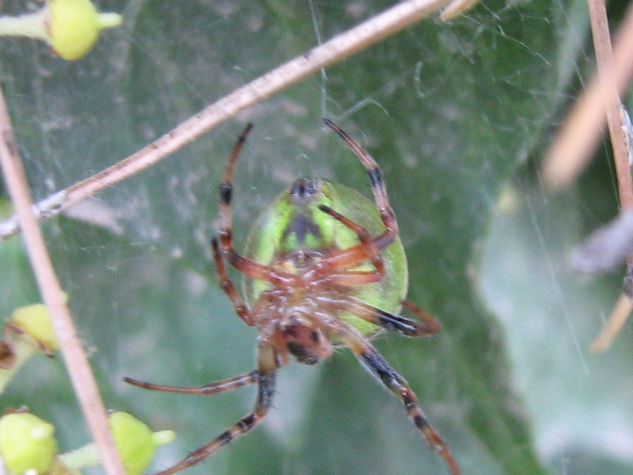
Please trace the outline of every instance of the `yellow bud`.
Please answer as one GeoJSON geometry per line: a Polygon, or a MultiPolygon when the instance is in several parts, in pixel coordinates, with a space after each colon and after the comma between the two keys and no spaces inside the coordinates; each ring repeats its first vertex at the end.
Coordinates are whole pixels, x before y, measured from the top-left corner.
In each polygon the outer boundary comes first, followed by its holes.
{"type": "Polygon", "coordinates": [[[98,13],[90,0],[49,0],[50,13],[49,20],[49,41],[54,51],[62,58],[68,60],[78,59],[89,51],[95,42],[101,29],[121,25],[122,19],[119,14],[98,13]]]}
{"type": "Polygon", "coordinates": [[[153,457],[156,445],[152,432],[148,426],[128,413],[124,412],[114,412],[109,415],[108,420],[111,429],[120,455],[128,475],[140,475],[153,457]]]}
{"type": "Polygon", "coordinates": [[[12,323],[18,327],[32,338],[41,344],[47,349],[51,351],[55,351],[59,349],[59,345],[54,331],[52,326],[52,322],[47,307],[43,304],[33,304],[17,308],[12,315],[12,323]]]}
{"type": "Polygon", "coordinates": [[[34,470],[38,473],[45,473],[51,466],[57,451],[57,443],[55,438],[53,425],[29,413],[11,413],[0,418],[0,453],[7,469],[13,473],[23,473],[28,470],[34,470]]]}
{"type": "MultiPolygon", "coordinates": [[[[155,452],[156,446],[171,442],[175,437],[174,431],[168,430],[152,433],[148,426],[128,413],[122,412],[114,412],[108,415],[108,422],[114,437],[116,445],[123,462],[127,475],[140,475],[150,462],[155,452]]],[[[95,443],[90,443],[76,450],[59,455],[58,458],[67,469],[74,470],[96,466],[101,463],[99,452],[95,443]]]]}
{"type": "Polygon", "coordinates": [[[90,0],[48,0],[47,4],[39,11],[15,17],[11,16],[0,16],[0,36],[21,36],[41,39],[48,42],[56,53],[65,60],[74,60],[78,59],[87,53],[95,43],[101,29],[119,26],[122,22],[121,15],[113,13],[101,13],[96,10],[90,0]]]}

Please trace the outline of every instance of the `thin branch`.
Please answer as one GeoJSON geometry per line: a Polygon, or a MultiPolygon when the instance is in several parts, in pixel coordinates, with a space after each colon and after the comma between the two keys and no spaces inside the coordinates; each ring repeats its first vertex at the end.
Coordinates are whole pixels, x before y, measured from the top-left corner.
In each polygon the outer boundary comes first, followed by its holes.
{"type": "Polygon", "coordinates": [[[595,76],[568,115],[564,124],[546,155],[543,166],[543,177],[547,185],[554,190],[566,187],[585,167],[599,139],[605,119],[605,105],[610,105],[619,92],[623,90],[633,74],[633,4],[629,9],[617,35],[613,54],[600,69],[600,74],[595,76]]]}
{"type": "MultiPolygon", "coordinates": [[[[280,91],[327,66],[337,62],[409,26],[440,8],[445,4],[448,0],[409,0],[398,4],[382,13],[339,35],[261,76],[220,99],[182,123],[172,130],[127,158],[104,170],[55,194],[52,207],[37,203],[41,213],[37,217],[44,219],[56,215],[73,204],[92,195],[102,189],[127,178],[154,164],[245,109],[280,91]]],[[[0,241],[20,231],[14,217],[0,223],[0,241]]]]}
{"type": "MultiPolygon", "coordinates": [[[[629,160],[626,133],[622,114],[623,106],[617,89],[612,86],[607,92],[606,115],[616,172],[619,194],[621,212],[627,208],[633,206],[633,190],[629,160]]],[[[608,20],[604,0],[588,0],[588,5],[599,78],[602,83],[608,82],[607,69],[613,57],[608,20]]],[[[590,345],[590,351],[595,352],[606,350],[630,315],[632,305],[630,300],[623,292],[607,320],[607,324],[600,334],[590,345]]]]}
{"type": "MultiPolygon", "coordinates": [[[[606,107],[606,114],[616,171],[621,209],[633,205],[633,191],[627,146],[626,132],[622,120],[622,103],[617,89],[613,88],[609,92],[608,101],[606,107]]],[[[597,63],[598,75],[602,84],[607,80],[606,71],[610,62],[613,58],[613,54],[607,15],[604,0],[588,0],[588,4],[591,22],[592,35],[597,63]]]]}
{"type": "MultiPolygon", "coordinates": [[[[633,48],[633,7],[629,10],[619,37],[616,55],[612,51],[608,21],[604,0],[587,0],[597,65],[597,74],[590,86],[569,115],[568,120],[548,154],[544,167],[545,180],[550,186],[559,187],[567,185],[586,165],[600,133],[605,115],[607,120],[617,178],[621,212],[618,218],[610,225],[593,234],[574,255],[575,265],[593,271],[616,265],[625,257],[631,262],[629,234],[622,232],[630,214],[624,211],[633,205],[633,190],[629,160],[627,132],[621,99],[618,95],[631,74],[632,62],[627,65],[620,64],[623,50],[630,56],[633,48]]],[[[603,351],[607,348],[628,317],[632,306],[628,298],[623,292],[600,335],[589,345],[592,352],[603,351]]]]}
{"type": "Polygon", "coordinates": [[[440,14],[440,19],[443,21],[449,21],[463,14],[476,6],[482,0],[452,0],[440,14]]]}
{"type": "Polygon", "coordinates": [[[633,306],[629,297],[624,293],[622,293],[619,298],[611,314],[608,319],[606,324],[600,333],[590,345],[589,348],[591,352],[595,353],[605,351],[611,344],[613,340],[629,317],[633,306]]]}
{"type": "Polygon", "coordinates": [[[124,475],[125,471],[116,449],[114,441],[108,427],[105,409],[86,357],[82,349],[69,311],[65,303],[61,287],[53,267],[40,229],[32,211],[30,191],[18,152],[4,96],[0,88],[0,163],[11,199],[15,207],[32,267],[43,299],[49,309],[54,328],[67,369],[84,414],[101,454],[103,464],[109,474],[124,475]]]}

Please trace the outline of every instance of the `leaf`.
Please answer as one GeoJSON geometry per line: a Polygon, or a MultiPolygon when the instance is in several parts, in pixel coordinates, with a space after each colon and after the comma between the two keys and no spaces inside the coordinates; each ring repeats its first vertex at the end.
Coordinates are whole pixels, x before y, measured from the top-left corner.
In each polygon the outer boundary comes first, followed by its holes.
{"type": "MultiPolygon", "coordinates": [[[[339,139],[321,126],[320,116],[329,116],[360,142],[381,164],[411,268],[409,298],[442,321],[443,331],[427,342],[389,335],[376,340],[377,347],[414,388],[428,417],[446,440],[465,473],[542,473],[557,468],[534,425],[536,387],[516,383],[517,371],[531,362],[515,357],[516,340],[479,295],[481,250],[499,193],[526,157],[539,154],[553,117],[563,104],[580,57],[579,45],[588,28],[579,6],[538,1],[508,5],[490,1],[450,24],[426,20],[248,110],[157,165],[73,208],[66,217],[43,224],[85,346],[89,347],[108,408],[130,411],[156,429],[176,429],[179,441],[160,449],[154,468],[165,468],[223,431],[251,409],[255,397],[253,388],[209,398],[149,392],[122,384],[122,376],[168,384],[198,385],[251,370],[257,333],[242,324],[218,286],[207,243],[216,232],[218,185],[233,142],[247,120],[256,124],[237,165],[233,206],[237,246],[241,249],[251,224],[282,187],[300,175],[315,175],[349,184],[370,196],[367,174],[339,139]]],[[[93,53],[77,63],[62,63],[38,43],[7,39],[2,50],[4,85],[34,195],[39,199],[117,162],[224,94],[387,7],[391,2],[181,2],[120,0],[100,7],[125,14],[125,28],[104,33],[93,53]]],[[[401,403],[369,377],[346,350],[315,368],[293,365],[280,371],[275,408],[260,427],[188,473],[415,473],[447,470],[408,420],[401,403]]],[[[62,449],[80,445],[86,438],[69,389],[63,394],[49,391],[47,374],[60,373],[61,361],[33,363],[13,382],[4,405],[30,404],[32,412],[56,423],[62,449]]],[[[32,285],[26,272],[5,265],[14,284],[32,285]]],[[[6,311],[20,304],[14,295],[1,293],[6,311]]]]}
{"type": "Polygon", "coordinates": [[[495,215],[483,256],[481,289],[491,308],[502,316],[516,386],[522,393],[539,444],[553,467],[563,467],[571,473],[596,474],[627,474],[632,468],[630,444],[624,442],[633,436],[630,396],[632,385],[629,377],[633,356],[625,330],[605,354],[591,354],[588,349],[622,290],[622,273],[591,279],[573,272],[571,260],[572,251],[596,224],[596,216],[611,216],[615,213],[612,190],[604,184],[609,183],[608,157],[599,157],[597,165],[582,179],[577,193],[556,197],[545,197],[531,169],[522,170],[506,191],[512,205],[501,207],[495,215]],[[580,196],[592,197],[584,202],[579,201],[580,196]],[[586,419],[591,419],[591,428],[587,428],[586,419]]]}

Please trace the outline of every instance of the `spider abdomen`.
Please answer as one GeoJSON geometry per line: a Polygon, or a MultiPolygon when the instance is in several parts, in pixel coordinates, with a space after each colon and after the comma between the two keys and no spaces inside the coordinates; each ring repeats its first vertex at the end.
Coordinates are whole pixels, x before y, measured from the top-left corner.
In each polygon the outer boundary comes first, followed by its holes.
{"type": "MultiPolygon", "coordinates": [[[[349,248],[359,243],[357,234],[338,220],[323,211],[319,206],[326,206],[365,228],[373,238],[386,230],[375,204],[357,191],[347,186],[318,178],[303,177],[297,180],[283,191],[255,223],[249,233],[245,251],[246,256],[260,263],[282,269],[286,272],[298,274],[315,265],[331,252],[349,248]]],[[[398,237],[380,253],[384,266],[384,274],[379,281],[347,288],[345,293],[388,312],[398,312],[408,286],[408,277],[405,253],[398,237]]],[[[270,282],[244,278],[244,293],[248,304],[253,306],[262,292],[270,288],[270,282]]],[[[339,316],[364,334],[374,333],[378,328],[371,323],[342,311],[339,316]]],[[[370,272],[375,270],[370,260],[366,259],[345,270],[370,272]]]]}

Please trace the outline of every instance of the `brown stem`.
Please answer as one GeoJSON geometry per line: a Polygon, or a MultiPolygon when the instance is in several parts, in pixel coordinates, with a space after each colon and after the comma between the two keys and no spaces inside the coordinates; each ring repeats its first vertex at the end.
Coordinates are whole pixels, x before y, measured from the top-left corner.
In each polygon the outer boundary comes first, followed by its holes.
{"type": "MultiPolygon", "coordinates": [[[[588,4],[599,79],[605,89],[605,110],[615,165],[621,210],[633,206],[633,191],[627,146],[627,139],[622,119],[622,112],[623,108],[616,84],[610,83],[609,70],[613,57],[608,21],[604,0],[588,0],[588,4]]],[[[623,293],[620,297],[608,320],[607,324],[598,337],[589,345],[592,352],[603,351],[608,347],[617,333],[629,316],[631,309],[631,303],[628,297],[623,293]]],[[[633,263],[633,255],[628,260],[633,263]]]]}
{"type": "MultiPolygon", "coordinates": [[[[617,89],[613,88],[609,92],[608,102],[606,106],[606,116],[612,146],[618,184],[620,203],[621,208],[626,208],[633,205],[633,191],[627,146],[627,140],[622,121],[622,104],[617,89]]],[[[588,4],[591,22],[592,33],[599,77],[602,82],[606,81],[606,72],[609,63],[613,57],[608,21],[604,0],[588,0],[588,4]]]]}
{"type": "Polygon", "coordinates": [[[600,72],[600,78],[593,78],[568,115],[563,126],[546,154],[543,165],[543,176],[546,184],[553,189],[559,189],[568,185],[585,167],[600,137],[605,118],[605,105],[610,103],[610,97],[614,97],[615,91],[622,91],[633,74],[633,6],[630,6],[618,32],[612,56],[606,60],[600,72]]]}
{"type": "Polygon", "coordinates": [[[124,475],[125,471],[116,449],[114,441],[108,427],[105,409],[86,357],[82,349],[69,311],[66,305],[62,290],[51,261],[41,231],[32,211],[32,201],[25,173],[18,152],[4,96],[0,88],[0,162],[9,193],[16,210],[29,258],[43,299],[50,311],[53,325],[70,378],[88,424],[101,453],[103,464],[109,475],[124,475]]]}

